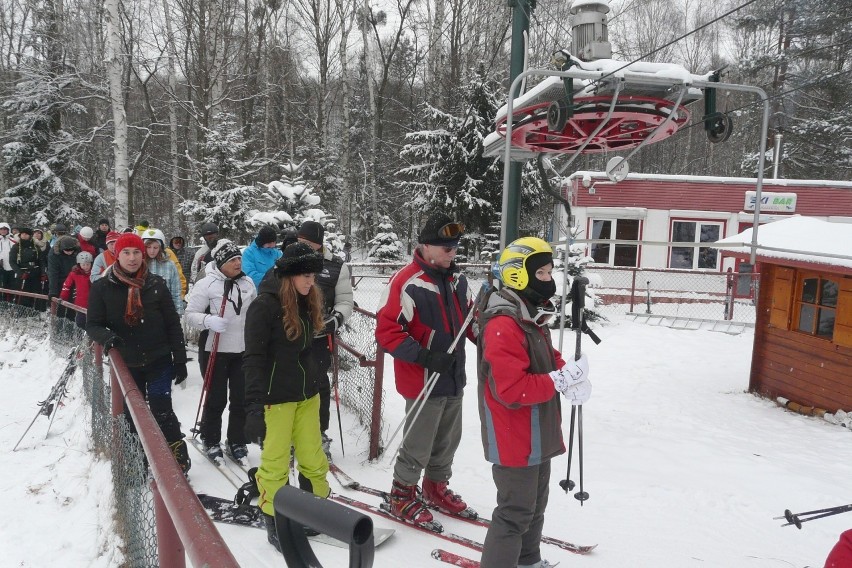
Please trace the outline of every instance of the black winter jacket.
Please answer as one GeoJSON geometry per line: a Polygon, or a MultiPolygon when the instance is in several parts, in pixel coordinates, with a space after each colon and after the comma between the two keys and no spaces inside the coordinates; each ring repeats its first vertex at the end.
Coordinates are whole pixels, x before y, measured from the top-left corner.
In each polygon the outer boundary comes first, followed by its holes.
{"type": "Polygon", "coordinates": [[[53,297],[58,297],[65,280],[73,268],[76,264],[76,257],[80,250],[79,245],[75,237],[61,236],[48,251],[47,256],[47,261],[49,284],[49,295],[53,297]],[[72,242],[76,250],[70,255],[65,254],[61,249],[66,246],[71,246],[72,242]]]}
{"type": "Polygon", "coordinates": [[[278,295],[280,280],[272,274],[261,282],[257,297],[248,308],[245,327],[245,350],[243,360],[243,367],[246,383],[246,405],[259,404],[267,405],[308,400],[319,393],[319,372],[311,352],[314,332],[309,313],[307,298],[299,296],[299,312],[303,332],[293,341],[288,340],[283,325],[283,311],[278,295]]]}
{"type": "Polygon", "coordinates": [[[35,278],[39,277],[46,268],[46,257],[42,251],[36,246],[32,239],[27,240],[23,240],[12,246],[9,259],[13,270],[20,276],[21,271],[30,271],[30,277],[35,278]]]}
{"type": "Polygon", "coordinates": [[[141,299],[143,307],[143,317],[138,325],[131,327],[124,320],[128,294],[128,286],[117,279],[110,266],[102,277],[93,283],[90,289],[86,331],[92,339],[102,344],[117,335],[124,342],[117,347],[128,367],[143,367],[171,354],[174,363],[186,363],[187,357],[181,324],[165,280],[159,276],[149,273],[141,290],[141,299]]]}

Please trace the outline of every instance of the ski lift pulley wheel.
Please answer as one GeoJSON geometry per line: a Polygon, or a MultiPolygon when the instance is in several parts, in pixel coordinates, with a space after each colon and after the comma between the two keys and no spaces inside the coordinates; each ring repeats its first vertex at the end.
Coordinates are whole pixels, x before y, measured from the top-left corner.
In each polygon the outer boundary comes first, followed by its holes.
{"type": "MultiPolygon", "coordinates": [[[[606,96],[575,97],[571,116],[567,117],[567,104],[564,99],[537,101],[514,112],[512,136],[512,147],[533,152],[564,153],[576,152],[585,144],[582,153],[586,154],[622,151],[634,148],[649,138],[648,143],[658,142],[674,134],[689,121],[690,113],[683,105],[677,105],[671,100],[632,95],[620,97],[611,114],[609,110],[612,99],[606,96]],[[551,129],[559,124],[551,123],[551,108],[554,119],[562,117],[562,110],[566,110],[566,121],[561,129],[551,129]],[[656,129],[673,113],[673,117],[663,130],[656,129]],[[587,140],[603,121],[607,121],[592,139],[587,140]],[[564,107],[551,104],[560,102],[566,103],[564,107]]],[[[505,117],[497,120],[496,131],[505,136],[505,117]]]]}
{"type": "Polygon", "coordinates": [[[733,129],[732,119],[727,114],[716,112],[705,117],[704,120],[706,133],[709,141],[714,144],[724,142],[729,138],[733,129]]]}
{"type": "Polygon", "coordinates": [[[569,113],[568,103],[564,100],[559,100],[550,103],[547,112],[547,127],[550,132],[559,133],[564,129],[568,119],[569,113]]]}

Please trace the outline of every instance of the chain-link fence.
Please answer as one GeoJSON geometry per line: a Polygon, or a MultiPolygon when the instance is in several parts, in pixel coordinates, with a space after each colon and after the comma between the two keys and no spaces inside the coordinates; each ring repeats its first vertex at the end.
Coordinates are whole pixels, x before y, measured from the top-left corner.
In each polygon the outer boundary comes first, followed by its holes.
{"type": "MultiPolygon", "coordinates": [[[[82,377],[83,400],[91,410],[88,421],[92,450],[111,463],[114,502],[115,508],[114,527],[123,544],[122,549],[124,560],[121,565],[129,567],[155,567],[160,565],[164,551],[158,542],[158,524],[154,494],[151,487],[152,475],[140,438],[123,414],[112,415],[114,400],[107,367],[101,368],[94,357],[96,353],[85,333],[75,322],[76,308],[63,302],[53,302],[53,313],[38,309],[38,303],[26,302],[26,296],[22,295],[11,302],[0,301],[0,320],[24,337],[48,343],[58,359],[64,359],[77,346],[86,343],[82,358],[78,362],[78,370],[82,377]]],[[[201,535],[205,528],[194,525],[185,531],[213,543],[209,535],[201,535]]],[[[179,554],[180,560],[168,555],[170,561],[183,563],[183,550],[172,551],[165,554],[179,554]]],[[[168,511],[172,516],[166,526],[173,527],[182,520],[175,519],[173,511],[168,511]]],[[[217,546],[225,546],[217,532],[214,540],[217,546]]],[[[171,491],[171,487],[160,485],[160,492],[171,491]]],[[[221,565],[229,565],[231,558],[222,560],[221,565]]],[[[203,511],[199,503],[198,511],[203,511]]]]}
{"type": "Polygon", "coordinates": [[[670,269],[624,268],[605,266],[590,266],[584,271],[590,282],[587,292],[593,300],[596,311],[608,318],[627,313],[632,313],[711,321],[728,321],[751,324],[755,323],[756,313],[753,299],[759,283],[759,274],[747,273],[727,273],[670,269]]]}

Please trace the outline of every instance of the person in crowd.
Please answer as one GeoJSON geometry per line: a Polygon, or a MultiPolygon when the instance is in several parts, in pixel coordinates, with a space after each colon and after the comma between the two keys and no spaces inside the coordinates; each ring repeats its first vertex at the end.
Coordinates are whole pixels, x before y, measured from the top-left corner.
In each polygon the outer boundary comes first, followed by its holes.
{"type": "Polygon", "coordinates": [[[297,230],[293,229],[285,229],[281,234],[281,241],[280,250],[283,252],[286,248],[288,246],[298,241],[298,235],[297,230]]]}
{"type": "Polygon", "coordinates": [[[247,275],[251,278],[255,286],[259,286],[261,281],[268,271],[273,267],[276,260],[282,256],[283,252],[276,247],[276,241],[277,233],[275,228],[269,224],[261,228],[252,243],[247,247],[243,253],[243,269],[247,275]]]}
{"type": "MultiPolygon", "coordinates": [[[[22,227],[19,232],[20,238],[18,243],[12,246],[10,254],[10,263],[16,276],[16,288],[26,292],[35,293],[42,293],[42,276],[46,270],[46,257],[42,249],[37,246],[33,238],[34,230],[28,227],[22,227]]],[[[20,301],[25,306],[31,307],[35,305],[33,298],[25,298],[20,301]]]]}
{"type": "Polygon", "coordinates": [[[57,240],[63,236],[67,235],[67,226],[61,223],[56,223],[50,236],[49,241],[49,246],[52,247],[54,246],[57,240]]]}
{"type": "Polygon", "coordinates": [[[577,361],[564,361],[560,353],[554,349],[547,324],[557,311],[551,299],[556,292],[556,285],[552,278],[553,252],[549,244],[536,237],[523,237],[512,242],[501,253],[497,265],[503,288],[489,293],[479,316],[480,332],[477,343],[478,365],[478,398],[482,438],[486,460],[492,463],[492,476],[497,489],[497,504],[485,539],[481,565],[490,568],[524,568],[553,566],[541,558],[540,547],[545,509],[548,501],[551,459],[565,452],[562,436],[560,393],[573,404],[584,404],[591,394],[588,364],[585,354],[577,361]]]}
{"type": "Polygon", "coordinates": [[[57,240],[48,253],[47,261],[48,271],[49,290],[48,295],[50,298],[59,297],[63,283],[76,264],[76,256],[81,251],[78,240],[74,237],[68,235],[64,235],[57,240]]]}
{"type": "MultiPolygon", "coordinates": [[[[448,352],[456,335],[460,333],[473,302],[466,277],[459,272],[454,260],[464,226],[442,213],[435,213],[428,218],[420,232],[413,260],[392,276],[382,296],[377,314],[376,341],[394,357],[395,388],[404,397],[407,414],[416,405],[423,404],[417,422],[413,425],[414,412],[410,413],[405,425],[404,437],[395,463],[390,505],[393,514],[414,523],[432,522],[432,515],[418,497],[417,485],[423,471],[422,499],[425,503],[450,513],[460,513],[468,508],[462,497],[448,488],[448,481],[452,474],[452,461],[461,439],[463,390],[466,384],[464,343],[460,340],[452,353],[448,352]],[[437,372],[438,377],[430,396],[423,402],[426,381],[437,372]]],[[[473,340],[473,332],[467,328],[468,337],[473,340]]]]}
{"type": "Polygon", "coordinates": [[[181,236],[173,236],[169,243],[169,248],[170,250],[178,261],[185,279],[191,275],[192,260],[193,254],[192,250],[185,246],[185,239],[181,236]]]}
{"type": "MultiPolygon", "coordinates": [[[[10,262],[11,250],[14,243],[10,235],[10,227],[8,223],[2,222],[0,225],[0,288],[13,289],[15,286],[15,272],[10,262]]],[[[0,299],[7,299],[7,294],[1,294],[0,299]]]]}
{"type": "Polygon", "coordinates": [[[182,266],[178,258],[170,247],[166,247],[164,239],[166,239],[162,231],[158,229],[154,229],[148,228],[139,235],[145,240],[152,238],[160,240],[162,251],[166,258],[173,263],[177,271],[178,278],[180,285],[180,294],[181,302],[186,297],[187,287],[187,282],[183,272],[182,266]]]}
{"type": "Polygon", "coordinates": [[[275,530],[273,500],[275,493],[289,481],[290,448],[294,446],[301,488],[323,498],[329,495],[331,489],[327,480],[328,462],[322,448],[319,421],[318,371],[311,353],[311,345],[315,330],[324,328],[322,295],[315,284],[316,276],[323,268],[322,256],[303,243],[290,244],[276,263],[274,272],[262,281],[257,298],[249,307],[245,325],[245,352],[243,365],[246,381],[246,437],[249,442],[262,444],[261,463],[256,475],[257,485],[260,492],[258,504],[263,513],[270,543],[281,550],[275,530]]]}
{"type": "Polygon", "coordinates": [[[203,224],[200,231],[203,242],[202,246],[196,251],[192,262],[190,283],[194,283],[204,275],[199,276],[199,273],[212,259],[211,251],[216,244],[219,238],[219,227],[214,223],[208,222],[203,224]]]}
{"type": "Polygon", "coordinates": [[[151,273],[162,277],[165,281],[179,316],[184,313],[184,306],[181,281],[176,264],[167,257],[165,250],[165,237],[160,229],[146,229],[143,238],[145,248],[147,269],[151,273]]]}
{"type": "Polygon", "coordinates": [[[112,231],[108,233],[105,241],[106,249],[95,258],[91,273],[91,282],[95,281],[103,276],[107,268],[115,262],[115,244],[121,234],[112,231]]]}
{"type": "MultiPolygon", "coordinates": [[[[205,269],[205,276],[194,285],[189,295],[185,315],[188,324],[199,329],[206,329],[219,334],[217,349],[206,397],[199,430],[208,459],[222,459],[223,455],[221,445],[222,415],[230,400],[226,445],[225,450],[237,461],[244,460],[248,453],[244,430],[245,422],[245,382],[243,370],[243,356],[245,349],[244,327],[248,308],[257,296],[255,285],[242,270],[241,250],[231,241],[222,238],[212,252],[213,260],[205,269]]],[[[207,352],[208,362],[213,348],[214,335],[209,335],[202,349],[207,352]]]]}
{"type": "Polygon", "coordinates": [[[349,240],[346,240],[343,247],[344,255],[345,255],[344,260],[347,263],[351,262],[351,258],[352,244],[349,240]]]}
{"type": "Polygon", "coordinates": [[[150,223],[146,220],[142,220],[133,229],[138,235],[142,236],[143,233],[150,228],[150,223]]]}
{"type": "Polygon", "coordinates": [[[320,427],[322,434],[324,448],[329,451],[331,440],[327,433],[330,422],[331,387],[328,376],[332,361],[333,342],[338,331],[352,314],[354,304],[349,267],[333,254],[323,245],[324,227],[316,221],[308,220],[301,225],[297,235],[298,241],[309,245],[313,250],[323,255],[323,271],[317,275],[317,285],[322,293],[324,302],[324,328],[318,331],[314,340],[312,351],[320,373],[320,427]]]}
{"type": "Polygon", "coordinates": [[[98,227],[94,234],[91,242],[96,248],[99,254],[107,250],[106,243],[106,239],[108,235],[112,230],[108,219],[103,218],[98,221],[98,227]]]}
{"type": "MultiPolygon", "coordinates": [[[[90,276],[93,263],[92,255],[89,252],[83,251],[76,255],[76,264],[66,278],[63,284],[60,294],[60,298],[67,302],[73,302],[73,304],[82,308],[88,308],[88,301],[91,283],[90,276]]],[[[82,329],[86,329],[86,314],[81,312],[76,312],[75,321],[78,327],[82,329]]]]}
{"type": "MultiPolygon", "coordinates": [[[[187,376],[187,357],[180,320],[170,293],[163,279],[149,272],[145,259],[145,244],[139,236],[131,232],[121,236],[115,243],[116,262],[108,268],[104,277],[93,283],[90,291],[87,326],[88,336],[102,345],[107,356],[115,348],[122,356],[139,390],[146,398],[152,413],[183,472],[187,473],[191,465],[180,423],[172,407],[171,384],[183,382],[187,376]]],[[[125,407],[125,415],[132,427],[132,420],[125,407]]]]}
{"type": "Polygon", "coordinates": [[[92,255],[93,259],[98,253],[96,246],[91,242],[94,237],[94,231],[91,227],[85,226],[80,229],[77,235],[81,251],[88,252],[92,255]]]}
{"type": "MultiPolygon", "coordinates": [[[[35,229],[33,232],[33,241],[40,254],[42,266],[40,281],[38,293],[47,295],[49,288],[47,266],[47,260],[49,249],[49,241],[48,237],[42,229],[35,229]]],[[[40,300],[36,302],[37,309],[44,311],[44,302],[40,300]]]]}

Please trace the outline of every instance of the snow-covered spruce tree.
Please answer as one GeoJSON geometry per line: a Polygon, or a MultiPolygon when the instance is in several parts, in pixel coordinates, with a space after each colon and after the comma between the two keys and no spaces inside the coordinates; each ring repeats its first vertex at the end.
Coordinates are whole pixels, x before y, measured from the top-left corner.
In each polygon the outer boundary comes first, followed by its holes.
{"type": "Polygon", "coordinates": [[[306,182],[301,173],[305,162],[296,163],[292,161],[281,165],[282,173],[280,180],[273,180],[259,195],[256,208],[252,211],[249,220],[249,226],[258,227],[265,224],[277,225],[281,230],[298,228],[304,220],[314,220],[324,225],[334,220],[318,207],[321,201],[320,196],[316,195],[310,185],[306,182]]]}
{"type": "Polygon", "coordinates": [[[246,226],[253,212],[249,207],[255,201],[258,191],[250,182],[251,176],[255,173],[251,163],[241,159],[246,150],[246,144],[239,132],[232,115],[225,113],[219,113],[215,122],[217,130],[207,130],[203,160],[190,159],[193,177],[196,183],[195,197],[179,203],[178,211],[193,218],[196,223],[213,222],[219,226],[220,234],[239,242],[245,242],[253,236],[246,226]]]}
{"type": "Polygon", "coordinates": [[[377,230],[376,236],[368,242],[369,249],[368,256],[368,261],[379,262],[394,262],[402,260],[403,250],[403,246],[397,235],[394,231],[390,218],[386,215],[381,217],[377,230]]]}
{"type": "MultiPolygon", "coordinates": [[[[427,104],[422,109],[422,122],[433,125],[432,129],[413,132],[406,135],[407,143],[400,152],[400,157],[410,165],[398,170],[403,178],[402,185],[415,199],[422,211],[427,214],[432,211],[441,210],[465,223],[468,233],[482,235],[488,232],[500,216],[503,175],[502,162],[484,156],[482,140],[493,129],[496,110],[501,104],[497,85],[480,70],[462,82],[459,95],[459,107],[450,112],[441,110],[427,104]]],[[[469,237],[467,255],[469,259],[476,258],[483,243],[469,237]]]]}
{"type": "Polygon", "coordinates": [[[1,102],[10,128],[3,137],[9,141],[2,146],[2,163],[7,186],[0,197],[0,209],[37,226],[46,226],[56,221],[71,223],[93,218],[107,209],[108,204],[99,193],[88,185],[82,173],[84,169],[74,153],[84,142],[63,126],[70,115],[86,113],[86,108],[68,95],[78,81],[74,75],[52,72],[44,62],[33,62],[32,66],[25,68],[11,95],[1,102]]]}

